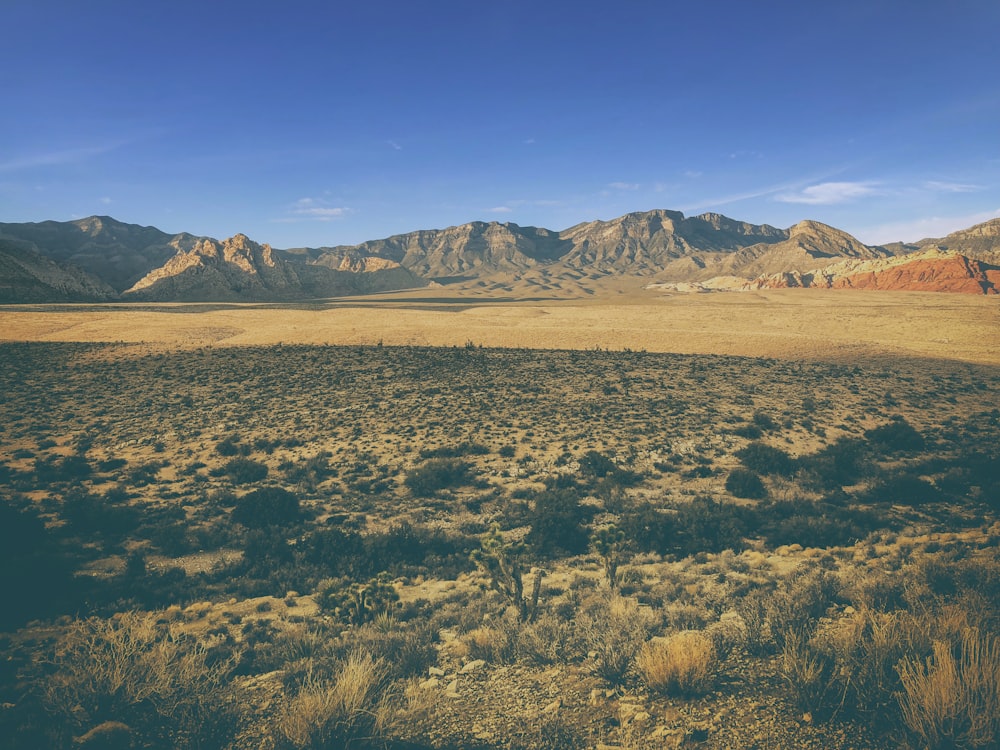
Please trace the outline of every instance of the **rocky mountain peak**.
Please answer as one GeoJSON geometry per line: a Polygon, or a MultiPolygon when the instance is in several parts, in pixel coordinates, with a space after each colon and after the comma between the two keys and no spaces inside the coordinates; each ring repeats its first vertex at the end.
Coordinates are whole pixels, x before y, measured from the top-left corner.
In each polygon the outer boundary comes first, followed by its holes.
{"type": "Polygon", "coordinates": [[[1000,218],[996,218],[976,225],[970,228],[949,234],[947,239],[954,238],[958,239],[973,238],[1000,238],[1000,218]]]}
{"type": "Polygon", "coordinates": [[[865,258],[880,257],[889,254],[885,251],[867,246],[845,232],[817,221],[805,220],[796,224],[789,229],[789,240],[796,242],[810,253],[819,257],[841,256],[865,258]]]}

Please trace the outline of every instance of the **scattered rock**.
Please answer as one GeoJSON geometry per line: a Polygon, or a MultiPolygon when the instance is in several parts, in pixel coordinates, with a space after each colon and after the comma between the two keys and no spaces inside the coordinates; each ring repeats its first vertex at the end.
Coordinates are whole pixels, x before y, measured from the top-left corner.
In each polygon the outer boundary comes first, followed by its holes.
{"type": "Polygon", "coordinates": [[[132,729],[122,722],[112,721],[106,721],[94,727],[82,736],[73,738],[74,745],[91,750],[128,750],[132,745],[132,729]]]}
{"type": "Polygon", "coordinates": [[[464,675],[470,674],[480,669],[486,665],[485,660],[480,659],[467,662],[458,673],[464,675]]]}

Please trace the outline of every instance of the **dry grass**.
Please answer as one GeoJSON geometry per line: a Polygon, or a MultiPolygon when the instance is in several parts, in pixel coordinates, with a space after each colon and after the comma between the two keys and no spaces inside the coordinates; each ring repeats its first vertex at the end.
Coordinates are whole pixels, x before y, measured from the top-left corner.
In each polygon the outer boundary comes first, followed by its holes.
{"type": "Polygon", "coordinates": [[[956,647],[941,640],[933,644],[933,655],[924,662],[916,659],[904,659],[898,667],[903,689],[900,700],[904,723],[922,745],[934,750],[941,748],[994,748],[1000,740],[1000,638],[976,629],[967,629],[956,647]]]}
{"type": "Polygon", "coordinates": [[[344,747],[354,740],[370,739],[380,734],[389,715],[383,692],[384,665],[369,655],[356,652],[345,660],[332,678],[309,673],[295,696],[290,699],[276,719],[275,733],[279,740],[295,748],[344,747]]]}
{"type": "Polygon", "coordinates": [[[158,613],[125,612],[108,619],[90,618],[73,622],[60,640],[54,659],[53,672],[45,686],[45,700],[51,711],[89,726],[137,714],[137,706],[149,709],[140,729],[155,734],[170,728],[179,747],[198,735],[207,721],[222,723],[227,709],[224,704],[228,674],[233,665],[232,659],[212,662],[204,646],[183,637],[174,629],[161,625],[158,613]]]}
{"type": "Polygon", "coordinates": [[[666,639],[651,641],[644,645],[636,659],[636,667],[646,685],[652,690],[664,694],[688,696],[704,694],[710,689],[714,681],[718,660],[714,644],[709,637],[698,631],[679,631],[666,639]]]}
{"type": "Polygon", "coordinates": [[[882,355],[919,356],[1000,364],[1000,311],[994,299],[954,294],[779,290],[745,293],[666,296],[640,289],[587,301],[576,299],[530,300],[499,303],[486,298],[452,296],[444,289],[432,300],[425,291],[338,302],[309,309],[288,309],[241,305],[129,305],[21,307],[0,309],[0,326],[4,340],[138,342],[187,348],[206,345],[361,344],[461,346],[470,341],[484,346],[581,349],[605,348],[684,353],[713,353],[746,356],[846,360],[882,355]]]}

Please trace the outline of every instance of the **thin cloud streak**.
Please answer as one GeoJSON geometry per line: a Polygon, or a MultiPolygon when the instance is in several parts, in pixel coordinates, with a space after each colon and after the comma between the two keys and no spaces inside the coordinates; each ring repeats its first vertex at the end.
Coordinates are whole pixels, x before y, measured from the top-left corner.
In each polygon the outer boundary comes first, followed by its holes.
{"type": "Polygon", "coordinates": [[[807,187],[795,193],[788,193],[776,196],[775,200],[782,202],[812,205],[830,205],[848,202],[860,198],[877,194],[878,190],[874,187],[875,183],[867,182],[826,182],[807,187]]]}
{"type": "Polygon", "coordinates": [[[322,201],[311,198],[302,198],[295,203],[289,211],[287,216],[271,220],[280,223],[294,223],[304,221],[321,221],[325,222],[342,218],[355,212],[351,208],[340,206],[331,206],[322,201]]]}
{"type": "Polygon", "coordinates": [[[0,172],[10,172],[48,166],[58,166],[78,163],[111,152],[123,144],[107,145],[64,150],[27,156],[0,163],[0,172]]]}
{"type": "Polygon", "coordinates": [[[934,181],[932,180],[923,182],[923,188],[936,192],[955,193],[966,193],[977,192],[985,188],[980,185],[942,181],[934,181]]]}

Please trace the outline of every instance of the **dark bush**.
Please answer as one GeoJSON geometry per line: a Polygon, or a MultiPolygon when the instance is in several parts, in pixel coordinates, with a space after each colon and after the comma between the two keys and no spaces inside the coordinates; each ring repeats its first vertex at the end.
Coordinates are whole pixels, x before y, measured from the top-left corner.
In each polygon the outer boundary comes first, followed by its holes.
{"type": "Polygon", "coordinates": [[[925,446],[925,440],[920,433],[902,418],[898,418],[891,422],[871,429],[865,432],[865,438],[873,445],[887,453],[921,451],[925,446]]]}
{"type": "Polygon", "coordinates": [[[736,456],[748,470],[764,475],[778,475],[787,476],[793,474],[795,470],[794,461],[785,451],[761,442],[753,442],[736,452],[736,456]]]}
{"type": "Polygon", "coordinates": [[[862,498],[870,502],[877,503],[911,505],[919,505],[941,501],[943,496],[940,490],[929,482],[911,474],[899,473],[883,478],[864,493],[862,498]]]}
{"type": "Polygon", "coordinates": [[[733,431],[734,434],[748,439],[755,440],[761,438],[764,432],[755,424],[746,424],[735,428],[733,431]]]}
{"type": "Polygon", "coordinates": [[[753,416],[753,424],[755,425],[763,431],[771,431],[777,428],[777,426],[773,419],[769,414],[760,411],[756,411],[753,416]]]}
{"type": "Polygon", "coordinates": [[[676,549],[680,554],[691,555],[701,552],[719,552],[726,549],[742,550],[745,528],[740,509],[733,504],[717,502],[707,497],[699,497],[677,509],[675,522],[676,536],[676,549]]]}
{"type": "Polygon", "coordinates": [[[759,475],[752,471],[744,469],[735,469],[730,472],[725,484],[726,490],[735,497],[750,499],[764,499],[767,495],[767,491],[759,475]]]}
{"type": "Polygon", "coordinates": [[[419,455],[422,459],[441,458],[456,458],[468,455],[488,455],[490,451],[488,447],[482,444],[467,441],[456,445],[421,449],[419,455]]]}
{"type": "Polygon", "coordinates": [[[247,453],[243,450],[245,446],[240,445],[240,438],[237,436],[229,436],[217,444],[215,449],[218,454],[224,457],[233,457],[239,455],[246,455],[247,453]]]}
{"type": "Polygon", "coordinates": [[[592,512],[581,505],[576,490],[569,488],[544,490],[535,497],[533,507],[529,515],[530,529],[526,539],[539,554],[550,556],[558,553],[577,554],[584,552],[588,548],[589,537],[584,526],[590,519],[592,512]]]}
{"type": "Polygon", "coordinates": [[[34,471],[39,484],[49,484],[59,482],[79,482],[91,476],[93,468],[85,456],[75,454],[56,460],[48,458],[34,460],[34,471]]]}
{"type": "Polygon", "coordinates": [[[666,554],[673,551],[676,545],[676,520],[673,513],[665,513],[649,503],[643,503],[623,512],[620,516],[618,526],[624,533],[627,541],[639,551],[666,554]]]}
{"type": "Polygon", "coordinates": [[[854,438],[841,438],[815,454],[800,457],[797,462],[805,484],[812,489],[827,490],[834,490],[856,483],[871,473],[872,465],[869,456],[869,450],[864,441],[854,438]]]}
{"type": "Polygon", "coordinates": [[[73,580],[73,561],[59,546],[40,518],[32,510],[18,510],[0,498],[0,589],[4,596],[4,606],[0,608],[0,629],[5,631],[21,625],[28,620],[69,612],[80,605],[83,593],[80,585],[73,580]]]}
{"type": "Polygon", "coordinates": [[[472,478],[472,464],[455,458],[433,458],[422,465],[414,468],[407,472],[404,483],[416,497],[430,497],[440,490],[468,484],[472,478]]]}
{"type": "Polygon", "coordinates": [[[260,528],[293,524],[299,520],[301,515],[299,499],[296,495],[282,488],[276,487],[268,487],[255,490],[240,499],[232,512],[232,520],[249,528],[260,528]]]}
{"type": "Polygon", "coordinates": [[[267,465],[247,458],[240,457],[230,460],[223,468],[223,472],[229,476],[235,484],[245,484],[260,481],[267,477],[269,471],[267,465]]]}
{"type": "Polygon", "coordinates": [[[615,472],[619,469],[612,460],[595,450],[590,450],[581,457],[579,461],[581,475],[589,476],[599,478],[605,477],[615,472]]]}
{"type": "Polygon", "coordinates": [[[757,532],[764,536],[771,547],[794,544],[810,547],[823,548],[835,546],[848,546],[863,538],[876,527],[884,527],[873,514],[851,510],[822,502],[797,501],[776,503],[755,509],[755,521],[759,524],[757,532]]]}
{"type": "Polygon", "coordinates": [[[77,487],[63,498],[62,515],[73,532],[86,536],[96,535],[111,541],[119,540],[136,528],[139,521],[139,513],[135,507],[117,502],[107,496],[97,496],[77,487]]]}

